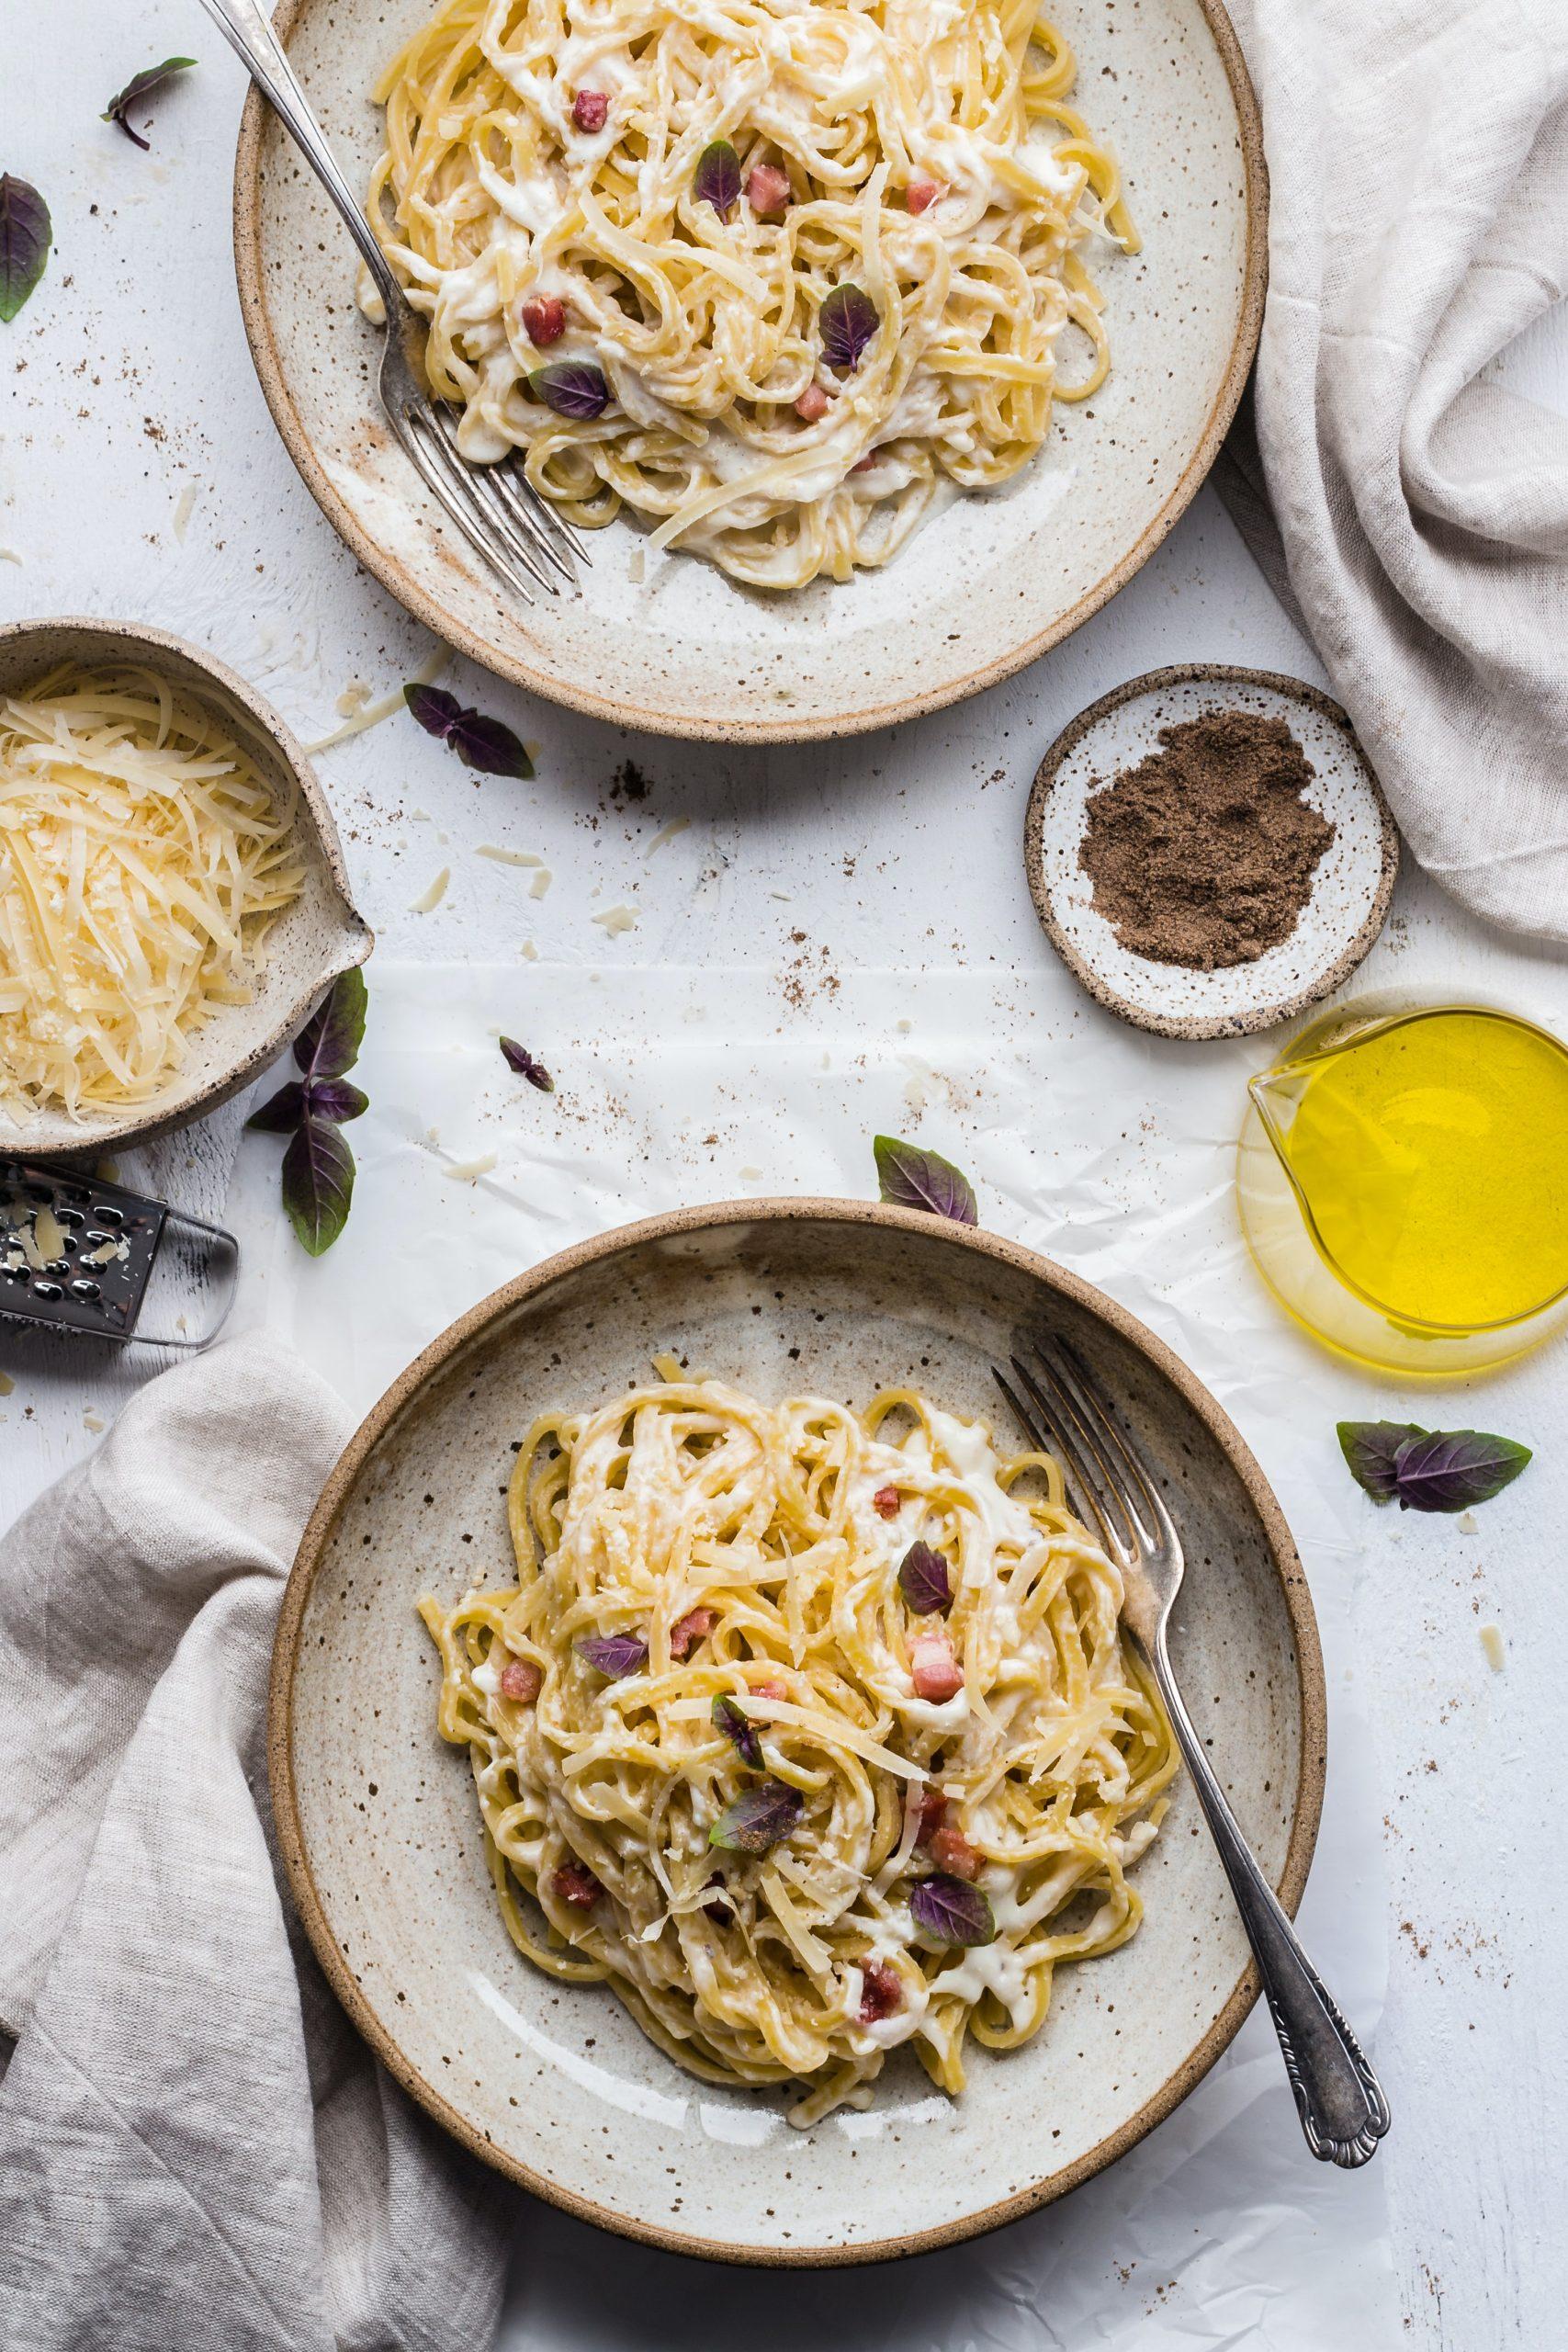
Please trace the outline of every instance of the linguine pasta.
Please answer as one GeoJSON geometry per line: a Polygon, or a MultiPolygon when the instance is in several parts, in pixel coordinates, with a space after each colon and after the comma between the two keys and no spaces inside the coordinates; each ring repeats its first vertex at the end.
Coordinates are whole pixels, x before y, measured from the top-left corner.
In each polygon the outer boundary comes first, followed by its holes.
{"type": "Polygon", "coordinates": [[[475,462],[524,453],[529,481],[579,525],[604,525],[626,504],[655,539],[705,556],[738,580],[777,590],[886,562],[942,495],[1006,482],[1046,439],[1054,400],[1081,401],[1104,380],[1109,349],[1083,249],[1097,230],[1136,251],[1115,164],[1068,102],[1076,70],[1070,48],[1032,0],[444,0],[380,79],[387,143],[371,179],[370,215],[412,303],[430,321],[425,366],[434,393],[463,407],[458,440],[475,462]],[[1070,325],[1080,347],[1060,372],[1057,348],[1070,325]]]}
{"type": "Polygon", "coordinates": [[[517,1585],[420,1609],[442,1653],[441,1733],[469,1751],[501,1912],[520,1951],[559,1979],[607,1982],[658,2047],[703,2080],[803,2086],[793,2119],[805,2123],[868,2091],[889,2050],[908,2041],[939,2086],[962,2089],[965,2041],[1007,2050],[1039,2030],[1057,1964],[1112,1951],[1136,1931],[1143,1908],[1126,1871],[1156,1833],[1178,1759],[1150,1678],[1121,1639],[1122,1577],[1066,1507],[1059,1465],[1040,1453],[1003,1461],[987,1432],[905,1389],[882,1392],[863,1414],[809,1395],[771,1407],[716,1379],[688,1380],[664,1358],[664,1385],[632,1391],[588,1414],[544,1414],[523,1442],[509,1490],[517,1585]]]}

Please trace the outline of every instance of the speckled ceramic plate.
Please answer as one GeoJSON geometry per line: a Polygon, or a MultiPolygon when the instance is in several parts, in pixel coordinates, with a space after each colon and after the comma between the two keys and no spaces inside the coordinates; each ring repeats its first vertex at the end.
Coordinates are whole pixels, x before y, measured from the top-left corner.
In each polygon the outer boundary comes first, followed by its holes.
{"type": "Polygon", "coordinates": [[[374,936],[352,904],[342,851],[331,808],[300,745],[274,709],[232,672],[204,650],[162,631],[103,619],[69,617],[0,626],[0,694],[28,686],[57,664],[139,663],[196,695],[243,738],[276,790],[299,786],[298,840],[306,872],[300,896],[276,920],[268,937],[268,959],[250,1003],[219,1006],[193,1039],[184,1071],[158,1101],[120,1113],[100,1112],[81,1122],[51,1111],[22,1126],[0,1111],[0,1149],[40,1159],[149,1140],[207,1114],[243,1088],[277,1056],[332,980],[370,956],[374,936]]]}
{"type": "Polygon", "coordinates": [[[902,1380],[1002,1428],[990,1370],[1027,1332],[1060,1329],[1077,1343],[1146,1442],[1183,1530],[1189,1562],[1173,1644],[1184,1690],[1243,1825],[1289,1908],[1299,1900],[1315,1837],[1325,1768],[1322,1665],[1310,1601],[1279,1506],[1234,1428],[1192,1374],[1129,1314],[1075,1277],[1012,1244],[919,1214],[851,1202],[735,1203],[666,1216],[569,1250],[493,1295],[428,1350],[374,1410],[333,1473],[303,1540],[281,1614],[273,1670],[269,1751],[278,1833],[294,1893],[317,1953],[353,2018],[399,2079],[458,2139],[509,2177],[588,2220],[678,2251],[768,2264],[836,2264],[917,2251],[983,2231],[1059,2195],[1112,2161],[1177,2105],[1227,2045],[1256,1996],[1256,1981],[1220,1867],[1185,1781],[1137,1880],[1147,1911],[1139,1936],[1108,1959],[1059,1972],[1046,2027],[1017,2053],[976,2052],[962,2098],[939,2095],[909,2052],[894,2053],[868,2112],[841,2111],[803,2134],[786,2123],[784,2094],[706,2087],[687,2077],[646,2040],[611,1993],[547,1980],[515,1953],[496,1911],[468,1761],[436,1736],[437,1662],[414,1602],[513,1577],[503,1506],[513,1444],[546,1403],[590,1404],[649,1375],[650,1357],[668,1347],[768,1396],[815,1387],[853,1402],[902,1380]]]}
{"type": "MultiPolygon", "coordinates": [[[[279,429],[309,488],[359,560],[436,634],[504,676],[590,714],[670,734],[765,742],[854,732],[944,706],[1010,674],[1083,622],[1139,568],[1188,503],[1218,449],[1256,349],[1266,270],[1266,189],[1257,112],[1236,41],[1218,0],[1068,0],[1054,15],[1077,49],[1084,111],[1120,156],[1145,249],[1135,259],[1109,254],[1100,275],[1114,360],[1108,383],[1083,410],[1059,407],[1047,447],[1003,494],[960,500],[924,529],[886,570],[782,596],[743,590],[699,559],[649,560],[646,584],[631,576],[646,542],[626,522],[597,535],[582,594],[524,608],[500,592],[423,492],[383,424],[374,387],[380,340],[354,310],[355,254],[329,202],[255,93],[248,102],[236,167],[236,250],[242,308],[261,381],[279,429]]],[[[367,96],[381,66],[429,12],[430,0],[283,0],[276,17],[313,104],[356,187],[365,185],[378,145],[378,117],[367,96]]]]}
{"type": "Polygon", "coordinates": [[[1400,841],[1386,801],[1342,707],[1314,687],[1275,673],[1214,665],[1184,665],[1146,673],[1125,684],[1078,715],[1050,747],[1037,773],[1026,814],[1025,859],[1031,891],[1046,934],[1077,978],[1100,1003],[1136,1025],[1168,1035],[1202,1038],[1260,1031],[1287,1020],[1340,986],[1369,952],[1385,921],[1398,869],[1400,841]],[[1158,749],[1160,729],[1226,707],[1282,718],[1302,745],[1314,774],[1304,797],[1337,830],[1315,871],[1310,899],[1291,937],[1251,962],[1208,973],[1156,962],[1126,951],[1093,901],[1092,885],[1079,863],[1090,794],[1158,749]]]}

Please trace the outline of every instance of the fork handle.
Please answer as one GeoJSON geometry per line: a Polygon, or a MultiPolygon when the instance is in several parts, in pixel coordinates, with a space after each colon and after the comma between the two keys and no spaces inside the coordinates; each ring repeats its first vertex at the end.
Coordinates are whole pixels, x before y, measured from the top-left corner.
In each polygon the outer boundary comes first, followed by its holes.
{"type": "Polygon", "coordinates": [[[201,0],[203,6],[238,54],[328,193],[345,223],[392,319],[402,299],[398,283],[363,209],[318,123],[289,59],[259,0],[201,0]]]}
{"type": "Polygon", "coordinates": [[[1351,2169],[1369,2162],[1390,2125],[1390,2110],[1380,2083],[1348,2023],[1303,1950],[1293,1927],[1265,1877],[1226,1800],[1183,1702],[1171,1668],[1162,1630],[1150,1659],[1176,1736],[1210,1826],[1253,1951],[1307,2143],[1314,2157],[1351,2169]]]}

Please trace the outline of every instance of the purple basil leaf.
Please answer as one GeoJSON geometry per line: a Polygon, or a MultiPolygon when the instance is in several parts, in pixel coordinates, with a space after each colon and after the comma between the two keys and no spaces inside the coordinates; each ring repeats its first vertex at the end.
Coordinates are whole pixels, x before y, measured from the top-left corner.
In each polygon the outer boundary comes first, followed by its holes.
{"type": "Polygon", "coordinates": [[[1418,1425],[1381,1421],[1342,1421],[1337,1424],[1337,1435],[1352,1476],[1373,1499],[1381,1503],[1393,1499],[1396,1490],[1395,1460],[1402,1444],[1427,1433],[1418,1425]]]}
{"type": "Polygon", "coordinates": [[[465,764],[480,773],[525,780],[535,775],[534,764],[517,734],[504,723],[470,709],[462,711],[450,729],[446,741],[465,764]]]}
{"type": "Polygon", "coordinates": [[[710,203],[722,220],[727,219],[739,198],[741,184],[740,165],[737,152],[728,140],[717,140],[705,146],[699,156],[692,183],[695,199],[710,203]]]}
{"type": "Polygon", "coordinates": [[[562,360],[531,371],[526,379],[532,395],[563,417],[575,421],[592,421],[601,414],[611,400],[610,387],[601,368],[593,361],[562,360]]]}
{"type": "Polygon", "coordinates": [[[341,1234],[348,1217],[355,1171],[352,1153],[337,1125],[306,1116],[294,1135],[284,1156],[282,1173],[282,1201],[300,1243],[311,1256],[321,1256],[341,1234]]]}
{"type": "Polygon", "coordinates": [[[46,203],[34,186],[8,173],[0,175],[0,322],[10,322],[22,308],[43,275],[51,242],[51,221],[46,203]]]}
{"type": "Polygon", "coordinates": [[[638,1671],[646,1665],[649,1654],[647,1641],[632,1634],[616,1634],[604,1637],[585,1637],[573,1644],[577,1653],[594,1669],[611,1680],[619,1679],[638,1671]]]}
{"type": "Polygon", "coordinates": [[[745,1762],[753,1769],[761,1770],[763,1759],[758,1730],[734,1698],[721,1693],[714,1699],[711,1711],[712,1719],[716,1727],[729,1738],[745,1762]]]}
{"type": "Polygon", "coordinates": [[[998,1931],[990,1903],[980,1889],[947,1874],[936,1874],[917,1882],[910,1891],[910,1910],[917,1926],[935,1943],[950,1946],[975,1947],[994,1942],[998,1931]]]}
{"type": "Polygon", "coordinates": [[[426,684],[409,683],[403,688],[405,703],[417,722],[428,732],[445,741],[464,709],[457,696],[446,691],[426,684]]]}
{"type": "Polygon", "coordinates": [[[969,1182],[948,1159],[898,1139],[879,1136],[873,1140],[881,1199],[893,1204],[922,1210],[970,1225],[977,1223],[977,1203],[969,1182]]]}
{"type": "Polygon", "coordinates": [[[247,1129],[274,1134],[293,1134],[306,1113],[306,1093],[304,1086],[298,1081],[291,1080],[284,1085],[251,1115],[246,1123],[247,1129]]]}
{"type": "Polygon", "coordinates": [[[552,1093],[555,1090],[555,1083],[548,1070],[516,1041],[503,1035],[499,1038],[500,1048],[509,1067],[539,1091],[552,1093]]]}
{"type": "Polygon", "coordinates": [[[804,1800],[796,1790],[775,1780],[768,1780],[745,1790],[721,1815],[709,1830],[709,1846],[759,1856],[790,1835],[797,1826],[804,1813],[804,1800]]]}
{"type": "Polygon", "coordinates": [[[129,110],[133,103],[151,96],[195,65],[196,60],[186,57],[170,57],[158,65],[139,72],[110,102],[100,119],[115,122],[133,142],[145,151],[149,149],[150,141],[133,129],[129,119],[129,110]]]}
{"type": "Polygon", "coordinates": [[[305,1090],[309,1114],[336,1123],[352,1120],[362,1115],[368,1109],[368,1099],[364,1091],[346,1079],[331,1078],[310,1083],[305,1090]]]}
{"type": "Polygon", "coordinates": [[[439,688],[412,684],[404,686],[404,698],[414,718],[425,730],[449,745],[466,763],[479,772],[525,779],[534,776],[534,765],[519,738],[506,724],[461,705],[456,696],[439,688]]]}
{"type": "Polygon", "coordinates": [[[898,1571],[897,1582],[907,1605],[915,1616],[947,1615],[953,1605],[950,1566],[945,1555],[919,1540],[907,1551],[898,1571]]]}
{"type": "Polygon", "coordinates": [[[1402,1509],[1454,1514],[1495,1496],[1517,1476],[1531,1459],[1531,1450],[1496,1434],[1467,1430],[1414,1433],[1398,1450],[1394,1464],[1395,1490],[1402,1509]]]}
{"type": "Polygon", "coordinates": [[[341,1078],[355,1064],[364,1036],[367,994],[362,972],[356,967],[339,976],[319,1008],[294,1041],[293,1053],[297,1065],[304,1072],[308,1086],[315,1087],[324,1080],[341,1078]]]}
{"type": "Polygon", "coordinates": [[[852,370],[878,331],[881,319],[874,304],[863,290],[851,283],[836,286],[821,302],[818,318],[824,353],[830,366],[841,370],[852,370]]]}

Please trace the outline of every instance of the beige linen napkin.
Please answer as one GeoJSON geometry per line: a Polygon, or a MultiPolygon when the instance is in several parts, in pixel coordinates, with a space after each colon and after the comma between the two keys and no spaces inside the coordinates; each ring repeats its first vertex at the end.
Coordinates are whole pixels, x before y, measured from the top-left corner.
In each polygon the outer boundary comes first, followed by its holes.
{"type": "Polygon", "coordinates": [[[1568,943],[1568,421],[1487,379],[1489,362],[1568,288],[1568,0],[1231,0],[1261,105],[1271,187],[1269,294],[1256,377],[1257,445],[1278,535],[1247,484],[1246,425],[1216,481],[1267,571],[1278,577],[1280,540],[1296,606],[1369,752],[1415,856],[1469,908],[1506,927],[1568,943]]]}
{"type": "Polygon", "coordinates": [[[279,1887],[265,1781],[264,1708],[273,1622],[303,1521],[347,1432],[335,1396],[281,1345],[245,1338],[164,1374],[131,1402],[96,1454],[39,1500],[0,1547],[0,2019],[19,2040],[0,2090],[0,2346],[18,2352],[484,2352],[496,2326],[511,2193],[437,2133],[376,2064],[328,1993],[279,1887]]]}

